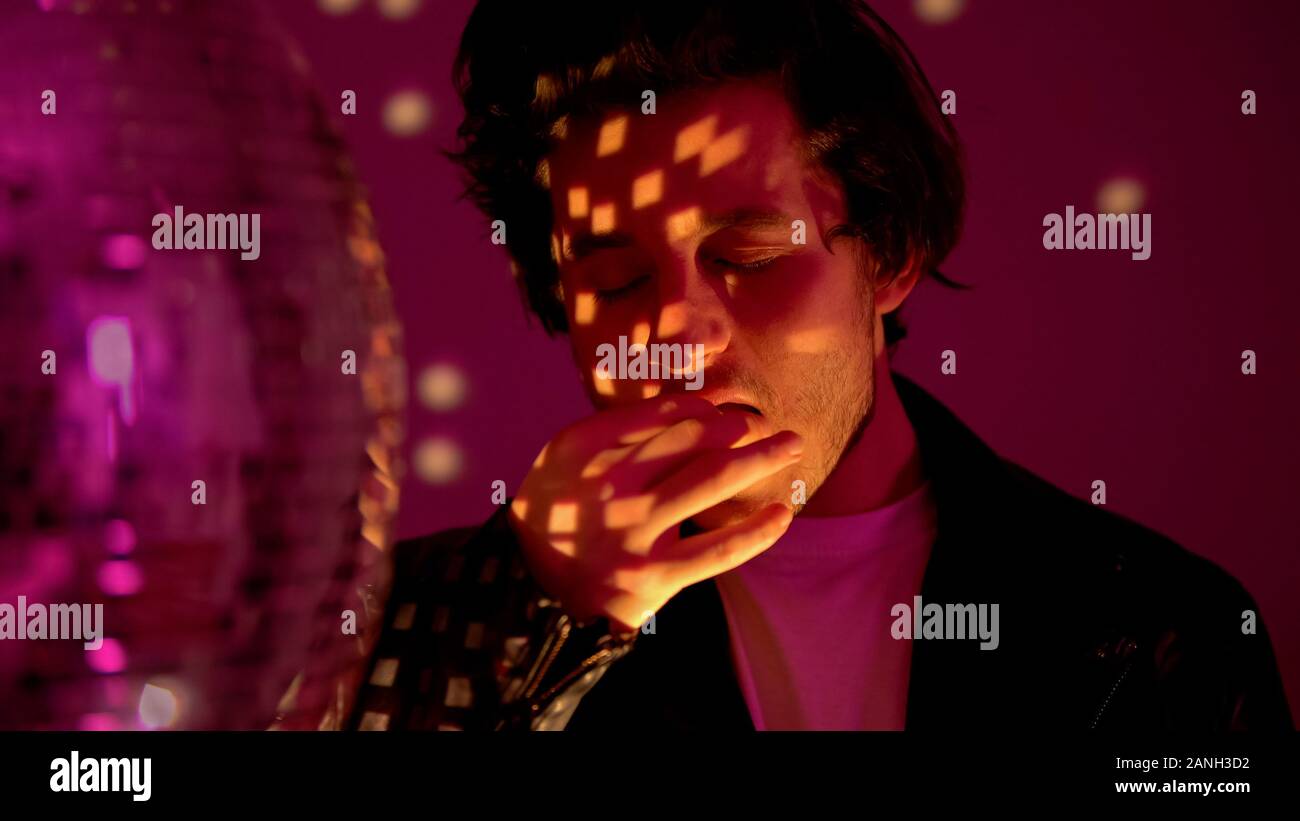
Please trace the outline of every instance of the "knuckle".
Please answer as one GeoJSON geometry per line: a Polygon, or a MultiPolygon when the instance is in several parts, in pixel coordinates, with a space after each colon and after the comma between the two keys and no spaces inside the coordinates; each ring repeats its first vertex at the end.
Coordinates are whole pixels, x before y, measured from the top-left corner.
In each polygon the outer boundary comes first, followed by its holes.
{"type": "Polygon", "coordinates": [[[707,428],[704,422],[700,419],[692,417],[678,422],[674,425],[671,434],[676,440],[695,440],[703,436],[707,428]]]}
{"type": "Polygon", "coordinates": [[[731,562],[739,552],[743,541],[739,536],[733,535],[720,541],[714,548],[714,555],[716,560],[720,562],[731,562]]]}
{"type": "Polygon", "coordinates": [[[644,563],[636,563],[615,568],[608,576],[608,584],[617,589],[632,592],[642,589],[647,585],[647,575],[644,563]]]}
{"type": "Polygon", "coordinates": [[[654,536],[645,525],[636,525],[623,532],[622,545],[623,551],[634,554],[646,552],[654,540],[654,536]]]}

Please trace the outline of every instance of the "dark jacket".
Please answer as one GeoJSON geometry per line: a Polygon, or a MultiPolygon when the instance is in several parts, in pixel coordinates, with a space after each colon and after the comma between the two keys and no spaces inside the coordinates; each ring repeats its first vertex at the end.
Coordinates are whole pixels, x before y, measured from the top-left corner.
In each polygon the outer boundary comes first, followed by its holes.
{"type": "MultiPolygon", "coordinates": [[[[923,466],[935,494],[939,526],[920,595],[925,603],[999,603],[999,647],[981,651],[978,640],[915,640],[907,706],[907,728],[1076,728],[1176,730],[1292,729],[1290,714],[1267,633],[1258,617],[1255,633],[1243,632],[1244,611],[1259,612],[1250,596],[1230,575],[1149,529],[1068,494],[998,456],[932,396],[895,374],[899,395],[917,433],[923,466]]],[[[753,729],[731,662],[728,629],[717,587],[711,580],[686,588],[656,614],[654,633],[611,636],[603,620],[578,627],[530,580],[502,508],[482,527],[445,532],[397,545],[394,587],[369,679],[358,698],[352,724],[366,729],[753,729]]],[[[852,652],[854,635],[843,636],[845,652],[852,652]]]]}

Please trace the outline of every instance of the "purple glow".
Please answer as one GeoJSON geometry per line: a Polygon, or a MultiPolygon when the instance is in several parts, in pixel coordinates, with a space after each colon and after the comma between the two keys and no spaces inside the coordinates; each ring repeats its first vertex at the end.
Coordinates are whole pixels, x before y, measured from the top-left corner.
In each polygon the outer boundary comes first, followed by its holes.
{"type": "Polygon", "coordinates": [[[136,544],[136,534],[132,525],[124,519],[114,519],[106,523],[104,534],[104,543],[108,552],[117,556],[125,556],[132,552],[136,544]]]}
{"type": "Polygon", "coordinates": [[[105,415],[106,431],[106,447],[107,457],[110,462],[116,462],[118,453],[116,422],[110,413],[105,415]]]}
{"type": "Polygon", "coordinates": [[[143,584],[143,576],[137,564],[125,560],[113,560],[100,565],[98,572],[98,582],[101,589],[110,595],[121,596],[131,595],[139,591],[143,584]]]}
{"type": "Polygon", "coordinates": [[[108,713],[90,713],[82,716],[79,722],[79,730],[86,731],[112,731],[120,729],[119,722],[117,718],[113,715],[108,713]]]}
{"type": "Polygon", "coordinates": [[[100,687],[104,703],[114,710],[120,710],[126,707],[134,697],[129,684],[120,676],[108,676],[99,680],[100,687]]]}
{"type": "MultiPolygon", "coordinates": [[[[131,336],[131,324],[128,318],[120,316],[100,316],[91,321],[87,329],[87,357],[92,378],[98,385],[119,387],[119,411],[124,422],[129,426],[134,422],[135,412],[130,386],[134,370],[134,357],[131,336]]],[[[114,443],[110,443],[110,451],[115,450],[114,443]]]]}
{"type": "Polygon", "coordinates": [[[110,268],[117,270],[130,270],[138,268],[144,263],[146,256],[146,245],[141,237],[131,234],[116,234],[105,238],[101,247],[101,255],[104,263],[110,268]]]}
{"type": "Polygon", "coordinates": [[[376,629],[339,643],[332,604],[360,609],[384,575],[383,557],[354,542],[350,521],[332,527],[334,513],[367,499],[367,535],[390,545],[396,492],[405,379],[339,379],[330,360],[335,347],[361,347],[375,375],[400,377],[400,340],[368,210],[329,119],[285,44],[268,4],[250,0],[206,4],[169,0],[0,0],[0,41],[22,43],[0,51],[0,110],[13,95],[27,116],[0,117],[0,357],[16,363],[0,370],[6,425],[27,438],[13,454],[0,439],[0,602],[103,602],[105,642],[89,653],[80,641],[0,642],[0,725],[17,729],[260,729],[269,725],[290,679],[302,672],[290,718],[314,730],[326,709],[350,708],[351,677],[361,678],[376,629]],[[284,229],[249,273],[232,246],[219,253],[155,252],[149,218],[183,203],[215,213],[257,213],[284,229]],[[194,522],[191,481],[235,465],[228,489],[237,506],[194,522]],[[233,98],[246,110],[287,106],[301,127],[290,134],[270,119],[227,116],[233,98]],[[65,117],[40,115],[45,88],[58,92],[65,117]],[[265,151],[296,160],[250,168],[246,160],[265,151]],[[366,268],[352,255],[348,242],[366,243],[366,268]],[[249,595],[257,599],[254,624],[240,615],[249,595]],[[46,349],[56,352],[61,369],[48,373],[46,349]],[[215,84],[200,81],[213,64],[222,76],[215,84]],[[318,487],[323,470],[336,479],[318,487]],[[253,491],[261,502],[239,505],[253,491]]]}
{"type": "Polygon", "coordinates": [[[105,674],[120,673],[126,668],[126,655],[124,649],[118,639],[106,638],[98,650],[86,650],[86,658],[88,666],[97,673],[105,674]]]}
{"type": "Polygon", "coordinates": [[[133,355],[129,318],[117,316],[102,316],[92,320],[87,330],[87,345],[91,374],[98,385],[126,386],[130,381],[133,371],[133,355]]]}

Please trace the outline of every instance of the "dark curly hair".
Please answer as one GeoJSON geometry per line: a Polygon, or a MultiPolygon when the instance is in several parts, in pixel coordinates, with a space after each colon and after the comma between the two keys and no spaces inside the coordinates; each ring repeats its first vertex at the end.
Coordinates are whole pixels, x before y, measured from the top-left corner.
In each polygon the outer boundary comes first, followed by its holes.
{"type": "MultiPolygon", "coordinates": [[[[565,119],[639,105],[644,88],[659,94],[732,80],[770,77],[780,86],[802,131],[805,156],[841,182],[849,221],[833,231],[862,238],[869,252],[873,276],[892,277],[914,266],[948,286],[962,288],[937,270],[958,240],[964,204],[963,160],[959,140],[913,55],[897,34],[862,0],[629,0],[524,2],[479,0],[463,32],[452,76],[466,113],[458,129],[459,150],[447,154],[467,175],[466,195],[492,220],[503,220],[521,294],[549,334],[567,330],[567,317],[556,291],[560,275],[551,249],[552,209],[541,162],[551,149],[555,125],[565,119]]],[[[891,348],[905,333],[894,311],[885,317],[885,340],[891,348]]]]}

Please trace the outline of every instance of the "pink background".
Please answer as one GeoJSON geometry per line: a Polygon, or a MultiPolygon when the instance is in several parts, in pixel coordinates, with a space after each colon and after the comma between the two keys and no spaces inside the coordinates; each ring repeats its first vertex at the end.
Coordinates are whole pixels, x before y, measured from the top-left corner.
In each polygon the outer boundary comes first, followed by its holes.
{"type": "MultiPolygon", "coordinates": [[[[1299,346],[1293,316],[1300,292],[1288,246],[1297,231],[1297,101],[1299,4],[972,1],[948,24],[925,24],[906,0],[881,0],[876,6],[913,48],[936,89],[957,91],[956,124],[969,152],[970,199],[964,239],[944,270],[976,290],[958,294],[929,285],[915,292],[904,314],[910,330],[894,365],[936,394],[996,449],[1081,498],[1096,478],[1107,481],[1109,507],[1162,532],[1234,573],[1257,599],[1271,629],[1292,704],[1300,706],[1300,595],[1295,514],[1300,448],[1295,430],[1299,346]],[[1140,181],[1152,220],[1152,258],[1135,262],[1126,251],[1050,252],[1042,248],[1043,216],[1071,205],[1094,212],[1100,186],[1121,175],[1140,181]],[[1240,93],[1249,87],[1258,94],[1258,115],[1242,115],[1240,93]],[[943,349],[958,352],[958,375],[938,372],[943,349]],[[1242,350],[1258,353],[1258,375],[1240,373],[1242,350]]],[[[369,0],[346,14],[326,14],[314,0],[296,0],[281,7],[281,17],[302,43],[327,100],[349,87],[358,94],[358,114],[338,118],[371,198],[405,330],[412,391],[410,447],[432,436],[449,438],[461,452],[464,467],[454,481],[434,486],[411,472],[404,487],[400,534],[410,536],[488,517],[491,481],[502,478],[512,494],[535,454],[558,427],[588,412],[563,339],[551,341],[524,316],[502,250],[490,244],[484,221],[470,205],[457,202],[457,175],[437,149],[450,146],[460,112],[450,82],[451,60],[470,1],[425,2],[406,19],[389,19],[369,0]],[[468,394],[460,406],[440,413],[419,404],[415,383],[422,368],[434,363],[453,364],[467,379],[468,394]],[[399,138],[384,130],[383,100],[402,88],[422,91],[435,108],[430,127],[414,137],[399,138]]]]}

